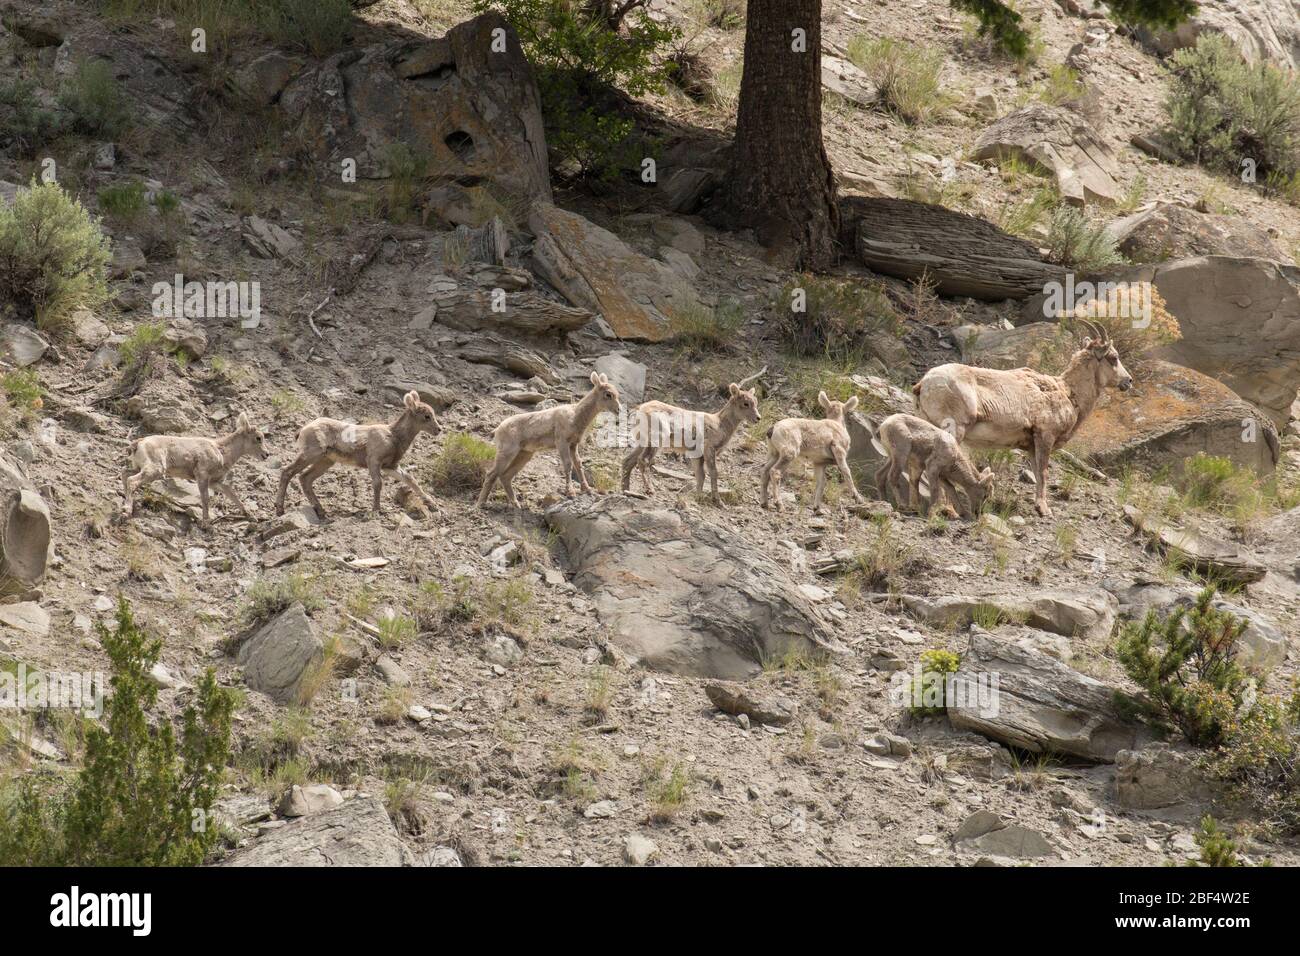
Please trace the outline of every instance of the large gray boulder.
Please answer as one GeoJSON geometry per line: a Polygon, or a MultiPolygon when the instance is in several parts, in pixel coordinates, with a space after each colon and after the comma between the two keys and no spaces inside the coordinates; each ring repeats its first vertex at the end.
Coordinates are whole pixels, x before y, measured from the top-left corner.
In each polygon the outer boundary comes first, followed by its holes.
{"type": "Polygon", "coordinates": [[[49,553],[51,528],[49,511],[44,501],[16,462],[0,453],[0,594],[21,594],[34,588],[44,579],[49,553]]]}
{"type": "Polygon", "coordinates": [[[1163,742],[1155,742],[1139,750],[1122,750],[1116,755],[1115,766],[1116,802],[1123,808],[1146,811],[1172,809],[1181,816],[1192,817],[1199,815],[1198,804],[1210,798],[1211,793],[1205,779],[1196,769],[1196,753],[1174,748],[1163,742]]]}
{"type": "Polygon", "coordinates": [[[1300,385],[1300,267],[1265,259],[1212,255],[1134,267],[1105,276],[1108,281],[1152,281],[1181,327],[1182,339],[1150,351],[1147,355],[1196,370],[1219,381],[1262,410],[1278,427],[1285,426],[1300,385]]]}
{"type": "Polygon", "coordinates": [[[237,852],[222,865],[238,867],[401,866],[411,863],[411,854],[401,841],[380,798],[359,796],[333,809],[302,817],[276,829],[269,830],[248,847],[237,852]]]}
{"type": "Polygon", "coordinates": [[[1227,36],[1250,62],[1270,62],[1292,70],[1300,68],[1300,8],[1288,0],[1233,0],[1229,2],[1201,3],[1194,14],[1176,28],[1169,30],[1138,29],[1138,34],[1145,44],[1163,56],[1182,48],[1194,46],[1200,34],[1217,33],[1227,36]]]}
{"type": "MultiPolygon", "coordinates": [[[[1251,673],[1266,673],[1285,661],[1289,646],[1286,634],[1264,614],[1233,601],[1218,597],[1213,602],[1214,607],[1246,621],[1246,628],[1239,640],[1237,661],[1251,673]]],[[[1189,609],[1194,606],[1199,588],[1174,586],[1158,581],[1140,578],[1130,583],[1106,579],[1102,584],[1118,599],[1121,616],[1140,621],[1151,610],[1163,618],[1180,609],[1189,609]]]]}
{"type": "Polygon", "coordinates": [[[786,572],[740,536],[700,517],[618,496],[575,498],[547,510],[546,519],[565,547],[574,583],[592,596],[598,614],[612,642],[634,660],[650,668],[695,676],[739,680],[760,674],[764,661],[794,651],[808,654],[841,652],[840,645],[786,572]]]}
{"type": "Polygon", "coordinates": [[[348,49],[297,75],[280,93],[279,104],[332,177],[337,177],[342,160],[355,158],[360,178],[385,178],[392,174],[385,159],[391,144],[404,143],[414,155],[427,158],[432,171],[449,181],[485,181],[495,183],[521,197],[549,199],[551,194],[539,94],[530,67],[513,29],[497,13],[487,13],[455,26],[444,37],[348,49]]]}
{"type": "Polygon", "coordinates": [[[1241,217],[1203,213],[1177,203],[1157,202],[1147,208],[1112,223],[1108,228],[1116,240],[1117,248],[1133,262],[1151,263],[1207,255],[1243,256],[1285,261],[1286,257],[1265,230],[1241,217]]]}
{"type": "Polygon", "coordinates": [[[980,135],[973,152],[973,159],[1001,162],[1010,158],[1018,158],[1055,177],[1063,199],[1073,204],[1114,203],[1122,192],[1114,178],[1118,166],[1112,148],[1097,132],[1096,125],[1069,108],[1041,103],[1031,103],[995,121],[980,135]]]}
{"type": "Polygon", "coordinates": [[[323,646],[301,604],[294,604],[257,630],[239,649],[236,662],[244,669],[245,682],[251,688],[266,694],[280,704],[297,704],[302,678],[323,659],[323,646]]]}
{"type": "Polygon", "coordinates": [[[1008,745],[1036,753],[1059,753],[1101,763],[1113,763],[1119,751],[1136,747],[1141,729],[1122,720],[1114,707],[1115,688],[1074,670],[1052,656],[1015,643],[978,633],[972,635],[969,649],[953,682],[954,702],[950,700],[947,713],[955,729],[973,731],[1008,745]],[[992,706],[988,706],[988,689],[994,676],[998,679],[992,697],[992,706]],[[979,688],[986,687],[982,700],[979,688]]]}

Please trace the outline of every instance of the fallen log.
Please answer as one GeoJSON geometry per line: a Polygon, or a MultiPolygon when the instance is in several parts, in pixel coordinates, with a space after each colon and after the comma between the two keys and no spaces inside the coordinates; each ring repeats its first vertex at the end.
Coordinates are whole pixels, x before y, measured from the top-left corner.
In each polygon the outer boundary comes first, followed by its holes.
{"type": "Polygon", "coordinates": [[[842,216],[848,220],[848,241],[862,263],[878,273],[915,281],[927,276],[941,296],[966,296],[987,301],[1022,299],[1044,291],[1045,283],[1064,280],[1065,268],[1043,261],[1035,245],[1006,233],[986,221],[939,206],[893,198],[850,197],[842,202],[842,216]]]}

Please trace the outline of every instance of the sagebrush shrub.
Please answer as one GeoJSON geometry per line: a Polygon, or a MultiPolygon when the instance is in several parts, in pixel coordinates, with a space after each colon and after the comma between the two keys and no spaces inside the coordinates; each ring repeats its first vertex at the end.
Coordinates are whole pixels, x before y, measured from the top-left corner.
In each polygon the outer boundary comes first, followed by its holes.
{"type": "Polygon", "coordinates": [[[900,322],[888,297],[881,289],[852,281],[825,278],[805,274],[796,277],[784,288],[776,305],[778,328],[787,344],[796,355],[821,358],[836,362],[857,362],[873,351],[867,337],[879,332],[899,334],[900,322]]]}
{"type": "Polygon", "coordinates": [[[88,135],[115,139],[131,125],[133,112],[130,104],[113,75],[111,64],[101,59],[87,59],[78,63],[73,75],[65,82],[59,96],[60,104],[71,113],[74,130],[88,135]]]}
{"type": "Polygon", "coordinates": [[[0,146],[13,147],[17,153],[23,156],[30,156],[36,149],[54,139],[61,131],[61,123],[54,113],[40,105],[36,95],[36,85],[29,80],[16,79],[0,85],[0,146]]]}
{"type": "Polygon", "coordinates": [[[192,703],[184,711],[178,728],[154,715],[159,691],[149,672],[159,661],[162,643],[137,624],[125,599],[119,602],[114,629],[98,625],[99,639],[110,661],[112,695],[105,698],[102,722],[87,729],[84,766],[65,789],[54,794],[41,792],[31,780],[21,784],[0,809],[0,865],[115,866],[193,866],[203,863],[215,845],[219,829],[212,810],[229,757],[233,693],[218,686],[210,669],[198,683],[192,703]]]}
{"type": "Polygon", "coordinates": [[[1078,208],[1062,205],[1054,210],[1049,221],[1047,241],[1049,259],[1069,268],[1090,272],[1121,262],[1123,258],[1116,249],[1115,239],[1103,223],[1090,220],[1078,208]]]}
{"type": "Polygon", "coordinates": [[[19,191],[12,205],[0,203],[0,310],[12,311],[20,318],[34,318],[41,328],[58,328],[76,308],[96,308],[107,299],[106,267],[110,259],[108,244],[98,225],[76,199],[68,195],[58,184],[33,182],[28,188],[19,191]]]}
{"type": "Polygon", "coordinates": [[[908,701],[915,701],[919,692],[921,704],[912,703],[909,708],[912,713],[918,715],[933,715],[945,713],[947,705],[946,694],[948,676],[960,671],[961,657],[957,653],[941,649],[930,649],[920,654],[921,673],[919,689],[914,683],[908,697],[908,701]]]}
{"type": "Polygon", "coordinates": [[[1244,159],[1252,160],[1261,179],[1271,174],[1290,178],[1300,167],[1300,81],[1270,63],[1249,64],[1228,37],[1218,34],[1201,34],[1195,47],[1180,50],[1171,57],[1171,91],[1165,102],[1169,142],[1185,159],[1240,175],[1244,159]]]}

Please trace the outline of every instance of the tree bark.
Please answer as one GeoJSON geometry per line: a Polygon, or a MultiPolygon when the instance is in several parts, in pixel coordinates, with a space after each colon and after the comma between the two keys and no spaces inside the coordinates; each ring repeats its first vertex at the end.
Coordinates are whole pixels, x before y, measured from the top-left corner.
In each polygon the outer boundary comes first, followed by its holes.
{"type": "Polygon", "coordinates": [[[818,270],[832,266],[837,258],[838,217],[833,176],[822,138],[821,81],[821,0],[748,0],[743,76],[730,174],[720,218],[732,226],[754,226],[759,242],[794,252],[796,268],[818,270]],[[803,30],[801,44],[794,31],[803,30]]]}

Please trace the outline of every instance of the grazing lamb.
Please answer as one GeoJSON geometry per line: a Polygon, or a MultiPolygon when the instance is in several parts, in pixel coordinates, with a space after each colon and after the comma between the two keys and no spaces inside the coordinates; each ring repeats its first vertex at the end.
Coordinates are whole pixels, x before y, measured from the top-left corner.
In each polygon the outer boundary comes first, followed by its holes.
{"type": "Polygon", "coordinates": [[[943,501],[945,491],[951,504],[958,505],[957,488],[961,488],[969,503],[969,513],[963,513],[963,518],[978,511],[992,487],[994,477],[991,469],[977,470],[954,437],[938,427],[913,415],[895,414],[885,419],[878,428],[876,437],[888,458],[876,473],[877,490],[883,499],[888,491],[893,493],[895,503],[903,507],[903,476],[907,478],[909,506],[920,512],[919,484],[923,473],[930,490],[930,502],[927,514],[943,501]]]}
{"type": "Polygon", "coordinates": [[[949,363],[930,370],[913,388],[922,417],[952,433],[956,439],[978,447],[1013,448],[1033,453],[1036,482],[1036,509],[1041,516],[1052,516],[1047,499],[1047,475],[1050,453],[1065,444],[1091,412],[1105,387],[1131,388],[1133,379],[1122,364],[1117,350],[1101,327],[1084,321],[1096,338],[1086,338],[1060,377],[1048,376],[1027,368],[996,370],[949,363]]]}
{"type": "Polygon", "coordinates": [[[500,481],[510,507],[519,507],[512,483],[514,478],[538,451],[552,449],[556,450],[565,482],[565,496],[570,494],[572,478],[576,471],[583,494],[592,492],[578,454],[578,447],[599,411],[617,412],[620,406],[619,391],[605,375],[593,372],[591,378],[592,387],[580,401],[537,411],[515,414],[502,421],[494,431],[496,456],[486,475],[477,502],[481,508],[486,503],[496,482],[500,481]]]}
{"type": "Polygon", "coordinates": [[[411,475],[398,465],[420,431],[437,436],[442,429],[433,410],[413,389],[403,396],[403,411],[393,422],[359,425],[323,417],[311,421],[300,430],[297,439],[298,455],[281,473],[275,505],[277,515],[284,513],[286,490],[292,478],[300,473],[299,484],[307,500],[321,518],[326,516],[313,490],[313,483],[335,463],[368,469],[373,487],[372,513],[379,513],[383,471],[393,471],[430,511],[436,509],[434,502],[419,486],[411,475]]]}
{"type": "Polygon", "coordinates": [[[735,383],[730,383],[728,403],[716,414],[692,411],[658,401],[645,402],[638,407],[634,446],[624,460],[622,468],[622,491],[628,491],[633,469],[638,467],[645,493],[652,494],[654,490],[649,473],[657,452],[688,457],[695,474],[697,495],[702,491],[707,470],[713,502],[721,508],[722,503],[718,493],[717,457],[743,422],[756,423],[760,417],[756,392],[743,390],[735,383]]]}
{"type": "Polygon", "coordinates": [[[769,497],[769,482],[777,510],[781,510],[779,486],[793,461],[798,458],[809,461],[815,470],[816,482],[812,511],[820,514],[825,482],[825,468],[832,463],[836,465],[855,500],[863,500],[853,481],[846,457],[850,440],[844,421],[847,414],[857,407],[858,397],[853,395],[845,402],[831,401],[824,391],[818,393],[818,402],[827,415],[823,420],[801,419],[785,419],[778,422],[768,431],[769,458],[761,473],[761,506],[767,509],[769,497]]]}
{"type": "Polygon", "coordinates": [[[249,512],[234,490],[225,483],[225,479],[240,458],[255,453],[264,460],[268,455],[263,436],[245,413],[238,416],[236,432],[217,439],[160,435],[139,439],[130,446],[130,462],[122,473],[125,496],[123,516],[130,519],[134,505],[134,495],[140,486],[166,476],[192,480],[197,482],[202,510],[202,521],[205,526],[210,523],[209,506],[209,487],[223,494],[237,506],[244,517],[249,517],[249,512]]]}

